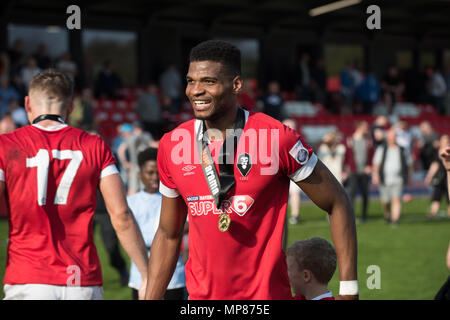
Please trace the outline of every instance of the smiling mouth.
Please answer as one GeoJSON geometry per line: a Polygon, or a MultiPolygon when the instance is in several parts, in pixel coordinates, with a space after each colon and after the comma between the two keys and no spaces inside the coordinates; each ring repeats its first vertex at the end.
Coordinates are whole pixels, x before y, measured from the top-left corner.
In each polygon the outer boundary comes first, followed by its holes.
{"type": "Polygon", "coordinates": [[[201,111],[205,110],[210,107],[211,103],[211,100],[194,100],[193,103],[194,108],[199,111],[201,111]]]}

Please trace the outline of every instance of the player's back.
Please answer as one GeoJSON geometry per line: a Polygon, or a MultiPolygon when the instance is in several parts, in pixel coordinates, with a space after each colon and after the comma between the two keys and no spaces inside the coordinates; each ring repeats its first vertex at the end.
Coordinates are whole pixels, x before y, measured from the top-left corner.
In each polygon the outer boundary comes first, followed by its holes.
{"type": "Polygon", "coordinates": [[[94,243],[92,231],[93,216],[97,201],[96,193],[101,173],[115,162],[105,142],[98,137],[65,125],[58,125],[51,130],[35,125],[18,129],[12,133],[0,136],[0,169],[3,173],[6,185],[10,227],[9,232],[8,257],[4,283],[8,284],[37,283],[58,285],[77,284],[84,286],[101,285],[102,281],[100,265],[94,243]]]}

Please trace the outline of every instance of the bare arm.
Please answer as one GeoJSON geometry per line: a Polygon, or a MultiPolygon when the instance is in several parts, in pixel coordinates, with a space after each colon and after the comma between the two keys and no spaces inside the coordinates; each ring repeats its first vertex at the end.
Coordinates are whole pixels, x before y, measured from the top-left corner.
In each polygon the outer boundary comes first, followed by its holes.
{"type": "Polygon", "coordinates": [[[145,286],[147,275],[147,263],[148,265],[147,249],[140,230],[128,205],[126,199],[124,187],[121,179],[118,174],[114,174],[105,177],[100,180],[99,188],[104,199],[105,204],[118,238],[126,252],[134,263],[135,263],[142,277],[144,286],[145,286]]]}
{"type": "Polygon", "coordinates": [[[307,194],[314,203],[329,214],[330,222],[330,229],[338,260],[340,281],[346,281],[357,280],[357,242],[355,220],[352,206],[343,188],[323,163],[319,160],[311,175],[307,178],[297,183],[300,188],[307,194]]]}
{"type": "Polygon", "coordinates": [[[447,172],[447,176],[448,192],[450,198],[450,146],[447,147],[442,149],[439,153],[439,155],[447,172]]]}
{"type": "Polygon", "coordinates": [[[161,214],[159,226],[152,244],[148,272],[148,282],[145,299],[162,299],[175,269],[180,252],[180,242],[183,236],[184,225],[186,220],[187,210],[185,203],[181,197],[173,198],[162,196],[161,214]]]}

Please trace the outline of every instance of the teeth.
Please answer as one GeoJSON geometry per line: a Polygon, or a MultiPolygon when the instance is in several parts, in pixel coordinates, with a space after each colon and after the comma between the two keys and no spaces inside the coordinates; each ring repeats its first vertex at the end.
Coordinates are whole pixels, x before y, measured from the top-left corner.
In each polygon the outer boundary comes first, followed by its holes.
{"type": "Polygon", "coordinates": [[[204,101],[195,101],[195,104],[199,106],[202,106],[207,104],[210,102],[204,101]]]}

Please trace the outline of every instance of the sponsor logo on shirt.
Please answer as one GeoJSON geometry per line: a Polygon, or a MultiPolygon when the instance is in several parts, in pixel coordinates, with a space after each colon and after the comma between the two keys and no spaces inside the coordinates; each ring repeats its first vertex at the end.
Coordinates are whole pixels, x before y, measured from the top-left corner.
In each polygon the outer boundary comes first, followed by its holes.
{"type": "Polygon", "coordinates": [[[183,170],[184,172],[183,176],[186,176],[195,174],[195,171],[192,170],[196,169],[196,166],[191,165],[187,165],[182,168],[182,172],[183,170]]]}
{"type": "Polygon", "coordinates": [[[192,216],[198,216],[207,215],[211,213],[219,215],[225,213],[231,214],[233,212],[240,216],[244,216],[248,211],[254,203],[254,199],[247,195],[241,195],[233,196],[228,199],[224,200],[223,205],[223,211],[217,208],[215,204],[211,195],[204,196],[195,196],[187,197],[188,207],[190,212],[192,216]]]}

